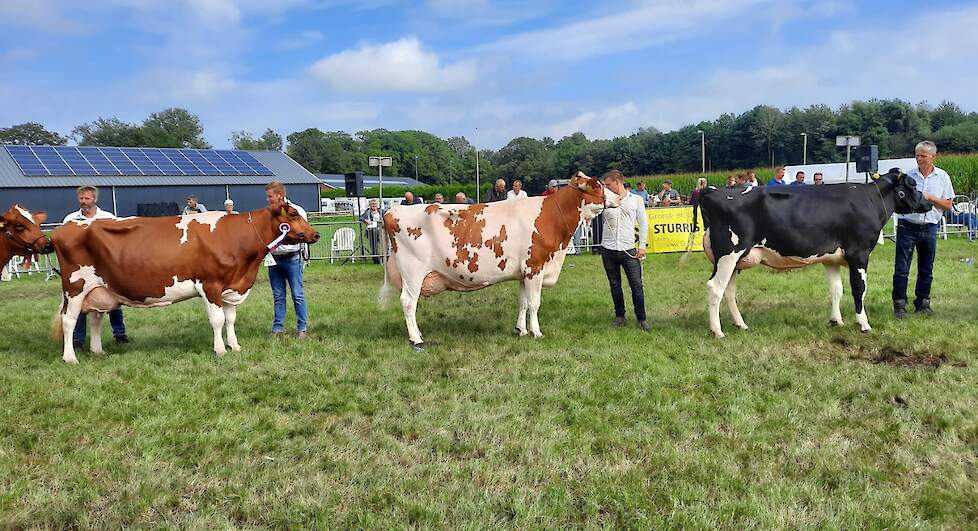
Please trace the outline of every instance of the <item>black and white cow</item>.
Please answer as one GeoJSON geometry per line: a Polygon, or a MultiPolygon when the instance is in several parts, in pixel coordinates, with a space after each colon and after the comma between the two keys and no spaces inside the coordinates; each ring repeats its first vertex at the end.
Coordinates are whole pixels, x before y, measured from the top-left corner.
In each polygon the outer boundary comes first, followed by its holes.
{"type": "Polygon", "coordinates": [[[877,243],[881,229],[893,213],[927,212],[933,207],[916,188],[913,180],[895,168],[871,183],[792,187],[784,186],[708,188],[701,192],[699,204],[706,228],[703,243],[705,255],[714,265],[713,274],[707,283],[710,329],[715,336],[723,337],[719,316],[720,299],[726,298],[734,325],[742,329],[748,329],[736,303],[736,276],[738,271],[762,264],[780,270],[799,268],[818,263],[825,264],[832,304],[829,323],[842,326],[839,304],[843,290],[839,266],[848,266],[857,322],[864,333],[871,330],[863,302],[866,289],[866,273],[870,254],[877,243]]]}

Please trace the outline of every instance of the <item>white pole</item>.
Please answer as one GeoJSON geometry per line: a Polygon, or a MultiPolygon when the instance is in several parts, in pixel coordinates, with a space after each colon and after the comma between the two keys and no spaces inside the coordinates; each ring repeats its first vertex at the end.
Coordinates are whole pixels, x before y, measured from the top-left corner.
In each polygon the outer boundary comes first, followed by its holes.
{"type": "Polygon", "coordinates": [[[114,186],[111,188],[112,194],[113,214],[117,216],[118,216],[118,210],[116,196],[116,187],[114,186]]]}
{"type": "Polygon", "coordinates": [[[847,144],[846,171],[846,183],[850,182],[849,181],[849,168],[850,158],[851,146],[847,144]]]}
{"type": "Polygon", "coordinates": [[[803,165],[807,165],[807,133],[802,133],[803,139],[803,165]]]}
{"type": "Polygon", "coordinates": [[[383,168],[382,162],[378,162],[379,176],[379,204],[381,209],[383,209],[383,172],[382,168],[383,168]]]}
{"type": "Polygon", "coordinates": [[[475,152],[476,156],[476,201],[477,203],[481,202],[480,193],[480,184],[479,161],[479,153],[477,148],[475,152]]]}

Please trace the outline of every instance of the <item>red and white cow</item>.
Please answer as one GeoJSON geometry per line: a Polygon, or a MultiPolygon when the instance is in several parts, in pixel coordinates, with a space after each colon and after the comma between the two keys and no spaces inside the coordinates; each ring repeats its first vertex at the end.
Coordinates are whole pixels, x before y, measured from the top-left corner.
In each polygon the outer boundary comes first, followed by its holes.
{"type": "Polygon", "coordinates": [[[227,342],[233,351],[241,351],[234,330],[236,306],[244,302],[255,282],[258,270],[271,244],[284,234],[283,243],[316,242],[320,236],[290,204],[284,202],[249,212],[229,215],[222,211],[170,217],[101,219],[70,222],[54,231],[52,239],[60,263],[64,296],[60,318],[55,319],[53,333],[64,337],[64,362],[77,363],[72,342],[72,334],[79,313],[90,312],[91,352],[102,352],[100,332],[101,315],[122,305],[136,307],[159,307],[197,297],[203,298],[214,336],[214,350],[219,356],[226,351],[221,329],[227,326],[227,342]]]}
{"type": "Polygon", "coordinates": [[[394,207],[385,214],[384,220],[392,251],[387,267],[386,291],[390,283],[401,290],[401,300],[410,341],[417,351],[423,348],[423,340],[416,321],[417,303],[420,295],[428,297],[444,291],[475,291],[505,280],[519,280],[522,284],[516,329],[520,336],[527,334],[526,313],[530,314],[529,333],[541,338],[538,317],[542,287],[551,287],[557,282],[572,236],[581,220],[590,220],[604,209],[618,207],[620,199],[597,180],[579,172],[566,187],[546,197],[518,198],[486,204],[464,205],[418,205],[394,207]]]}
{"type": "Polygon", "coordinates": [[[32,213],[18,204],[14,204],[8,210],[0,215],[0,269],[4,268],[13,256],[30,256],[34,254],[51,253],[51,243],[41,230],[40,226],[47,218],[47,214],[43,212],[32,213]]]}

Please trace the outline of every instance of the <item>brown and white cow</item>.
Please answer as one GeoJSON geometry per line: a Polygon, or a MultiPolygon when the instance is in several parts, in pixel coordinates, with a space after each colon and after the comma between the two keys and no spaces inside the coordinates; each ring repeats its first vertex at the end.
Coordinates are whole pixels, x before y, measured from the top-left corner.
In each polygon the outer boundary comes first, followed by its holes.
{"type": "Polygon", "coordinates": [[[386,291],[390,283],[401,290],[400,296],[410,341],[417,351],[423,348],[423,340],[416,319],[417,303],[420,295],[428,297],[444,291],[474,291],[502,281],[519,280],[522,284],[516,329],[520,336],[527,334],[526,313],[530,312],[529,333],[541,338],[538,317],[542,287],[551,287],[557,282],[572,236],[581,220],[590,220],[604,209],[617,207],[620,199],[597,180],[579,172],[566,187],[546,197],[518,198],[486,204],[464,205],[418,205],[394,207],[385,214],[384,220],[392,251],[387,267],[386,291]]]}
{"type": "Polygon", "coordinates": [[[233,351],[241,351],[234,330],[236,306],[245,300],[256,279],[258,270],[272,243],[285,234],[280,243],[316,242],[320,236],[290,204],[282,203],[249,212],[229,215],[221,210],[189,215],[153,218],[125,218],[73,221],[55,230],[52,239],[60,263],[64,296],[60,319],[55,319],[55,333],[64,336],[64,362],[77,363],[72,342],[72,334],[79,312],[91,312],[91,352],[102,352],[100,333],[102,314],[123,305],[135,307],[158,307],[202,296],[214,334],[214,350],[219,356],[226,351],[221,328],[227,327],[227,343],[233,351]]]}
{"type": "Polygon", "coordinates": [[[18,204],[14,204],[0,216],[0,269],[6,266],[10,259],[14,256],[29,256],[35,254],[42,254],[51,252],[51,243],[39,227],[47,218],[47,214],[43,212],[37,212],[33,213],[18,204]]]}

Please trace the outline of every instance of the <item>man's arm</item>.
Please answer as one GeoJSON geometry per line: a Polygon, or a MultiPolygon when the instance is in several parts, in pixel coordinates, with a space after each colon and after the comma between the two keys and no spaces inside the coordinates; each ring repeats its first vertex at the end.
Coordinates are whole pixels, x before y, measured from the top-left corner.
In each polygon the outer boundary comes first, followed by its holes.
{"type": "Polygon", "coordinates": [[[637,216],[637,223],[639,230],[639,246],[636,255],[639,259],[645,256],[646,252],[648,233],[648,222],[644,207],[636,206],[637,216]]]}

